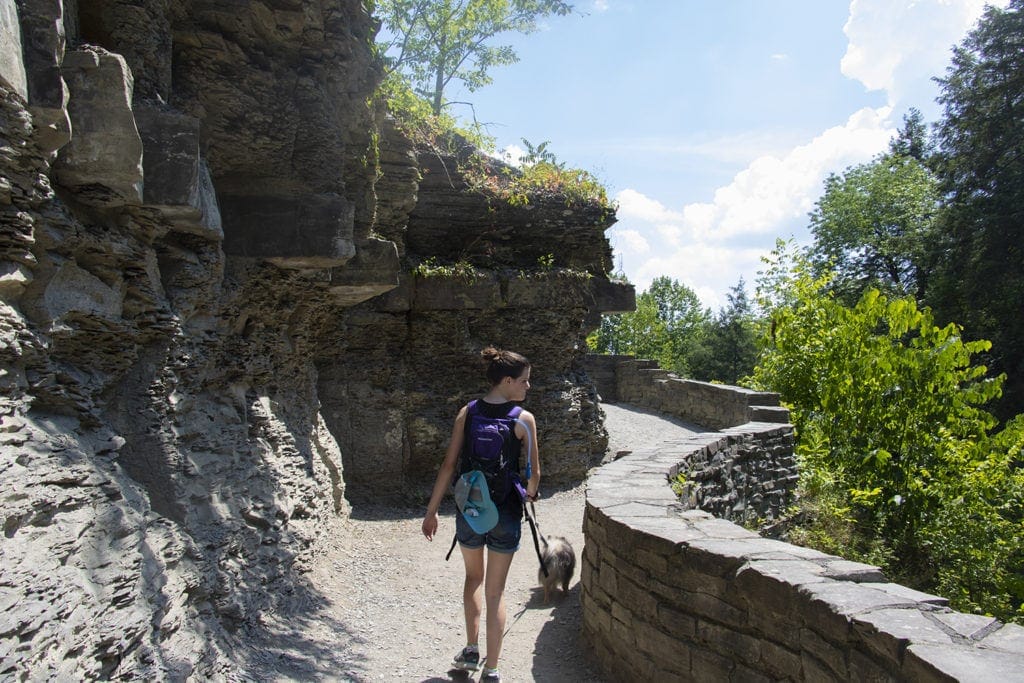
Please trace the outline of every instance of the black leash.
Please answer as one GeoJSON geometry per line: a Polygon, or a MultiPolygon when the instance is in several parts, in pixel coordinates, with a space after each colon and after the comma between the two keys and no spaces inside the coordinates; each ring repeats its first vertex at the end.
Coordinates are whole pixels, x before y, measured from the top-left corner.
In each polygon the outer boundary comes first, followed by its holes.
{"type": "Polygon", "coordinates": [[[524,514],[530,526],[534,544],[541,570],[544,576],[548,578],[548,571],[542,556],[538,532],[538,526],[535,520],[536,512],[533,501],[529,501],[530,509],[527,509],[524,500],[524,514]],[[532,509],[533,515],[529,514],[532,509]]]}
{"type": "Polygon", "coordinates": [[[457,533],[453,538],[451,545],[445,557],[446,563],[449,559],[457,543],[457,533]]]}

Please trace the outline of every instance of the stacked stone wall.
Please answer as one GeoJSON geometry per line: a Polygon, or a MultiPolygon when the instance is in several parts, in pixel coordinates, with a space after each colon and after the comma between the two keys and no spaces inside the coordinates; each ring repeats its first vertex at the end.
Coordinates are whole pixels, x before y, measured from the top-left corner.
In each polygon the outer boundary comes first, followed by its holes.
{"type": "Polygon", "coordinates": [[[725,438],[712,442],[690,454],[673,475],[677,479],[681,499],[687,508],[705,510],[717,517],[739,523],[759,524],[779,519],[792,499],[798,479],[794,452],[794,435],[791,425],[749,424],[721,431],[725,438]]]}
{"type": "MultiPolygon", "coordinates": [[[[815,680],[1024,681],[1024,628],[988,617],[952,611],[946,599],[890,582],[879,568],[763,537],[728,520],[770,519],[784,506],[796,482],[792,425],[764,421],[738,424],[630,454],[595,471],[588,480],[581,576],[584,637],[611,681],[815,680]],[[683,474],[682,497],[669,484],[683,474]]],[[[721,411],[697,405],[704,388],[629,357],[589,357],[585,368],[602,396],[654,408],[700,424],[700,415],[724,416],[745,414],[779,416],[779,410],[761,412],[760,405],[772,406],[772,396],[723,385],[711,385],[726,405],[721,411]]]]}
{"type": "Polygon", "coordinates": [[[983,616],[951,611],[945,598],[922,593],[888,581],[878,568],[765,538],[702,510],[685,509],[666,481],[688,466],[687,459],[723,449],[742,439],[736,434],[704,433],[671,447],[627,456],[596,471],[588,482],[581,575],[584,635],[609,677],[616,681],[727,680],[875,680],[879,681],[1024,680],[1024,628],[983,616]]]}
{"type": "Polygon", "coordinates": [[[625,355],[589,355],[582,361],[603,400],[610,402],[623,402],[650,408],[709,428],[718,429],[754,421],[762,422],[785,423],[789,420],[788,410],[780,406],[777,394],[752,390],[741,387],[704,382],[683,378],[659,367],[655,361],[640,359],[625,355]]]}

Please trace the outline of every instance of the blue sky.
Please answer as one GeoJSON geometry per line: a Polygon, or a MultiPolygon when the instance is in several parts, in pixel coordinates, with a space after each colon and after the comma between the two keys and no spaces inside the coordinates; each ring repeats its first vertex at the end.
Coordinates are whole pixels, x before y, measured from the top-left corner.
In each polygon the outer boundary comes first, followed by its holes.
{"type": "MultiPolygon", "coordinates": [[[[686,284],[713,310],[725,304],[725,293],[743,277],[752,293],[761,262],[780,236],[808,244],[807,218],[828,174],[869,159],[884,150],[909,107],[918,107],[929,122],[939,118],[934,77],[944,74],[953,48],[982,15],[983,0],[580,0],[572,16],[549,19],[534,35],[503,35],[501,42],[513,45],[521,58],[517,64],[492,70],[493,84],[473,93],[451,89],[448,99],[473,101],[476,119],[487,124],[499,147],[516,155],[524,138],[535,144],[545,141],[561,162],[594,172],[618,203],[618,222],[607,232],[616,254],[616,264],[642,292],[654,277],[665,274],[686,284]]],[[[464,119],[472,115],[466,107],[453,110],[464,119]]]]}

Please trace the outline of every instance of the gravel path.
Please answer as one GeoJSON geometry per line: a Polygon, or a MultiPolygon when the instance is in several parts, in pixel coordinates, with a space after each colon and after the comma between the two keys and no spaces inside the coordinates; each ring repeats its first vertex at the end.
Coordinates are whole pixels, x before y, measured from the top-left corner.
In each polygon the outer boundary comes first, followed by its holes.
{"type": "MultiPolygon", "coordinates": [[[[450,498],[442,508],[441,528],[434,542],[427,542],[419,532],[423,508],[354,507],[344,543],[319,559],[310,574],[309,598],[296,599],[289,616],[268,617],[265,624],[275,640],[261,644],[250,658],[273,680],[406,681],[422,683],[478,679],[448,675],[450,660],[465,642],[461,600],[463,572],[458,548],[448,563],[444,561],[455,527],[450,498]]],[[[537,579],[537,563],[528,526],[524,524],[523,544],[512,565],[506,589],[507,624],[500,666],[504,682],[602,682],[580,642],[579,567],[566,594],[545,605],[537,579]]],[[[634,406],[604,404],[609,435],[609,458],[700,430],[693,426],[634,406]]],[[[542,486],[536,514],[543,533],[566,536],[580,555],[583,547],[582,523],[585,483],[569,490],[549,491],[542,486]]]]}

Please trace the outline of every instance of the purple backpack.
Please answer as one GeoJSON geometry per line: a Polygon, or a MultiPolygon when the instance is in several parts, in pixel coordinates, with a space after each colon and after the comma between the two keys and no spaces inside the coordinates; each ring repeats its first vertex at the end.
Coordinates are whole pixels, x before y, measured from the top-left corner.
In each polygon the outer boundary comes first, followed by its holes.
{"type": "Polygon", "coordinates": [[[493,418],[482,413],[476,399],[468,404],[465,426],[465,435],[459,475],[475,470],[482,471],[487,481],[491,499],[497,505],[504,503],[517,484],[521,485],[519,474],[519,450],[515,442],[515,426],[522,411],[520,406],[513,406],[505,416],[493,418]]]}

